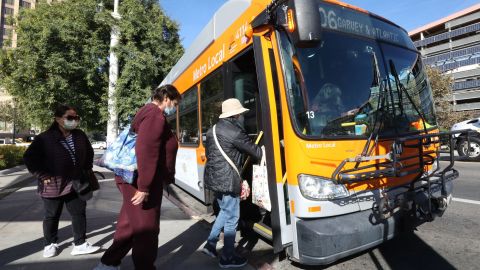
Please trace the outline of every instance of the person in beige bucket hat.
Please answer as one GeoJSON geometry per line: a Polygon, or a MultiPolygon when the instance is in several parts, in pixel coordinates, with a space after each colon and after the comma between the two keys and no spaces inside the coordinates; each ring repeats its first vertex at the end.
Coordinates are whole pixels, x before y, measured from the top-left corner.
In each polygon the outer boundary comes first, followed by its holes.
{"type": "Polygon", "coordinates": [[[232,98],[225,100],[222,104],[222,114],[218,117],[221,118],[225,118],[234,116],[239,115],[245,112],[249,111],[249,109],[243,107],[239,100],[234,98],[232,98]]]}
{"type": "Polygon", "coordinates": [[[247,264],[247,260],[235,254],[234,249],[236,231],[240,215],[241,171],[242,154],[248,154],[257,160],[261,160],[262,152],[260,147],[252,142],[244,128],[242,122],[242,114],[249,110],[243,107],[238,99],[233,98],[225,100],[222,104],[222,112],[216,125],[209,129],[206,135],[206,141],[205,145],[206,151],[207,161],[204,172],[204,187],[215,192],[215,198],[220,208],[219,212],[206,243],[202,251],[206,254],[212,257],[217,257],[216,245],[218,241],[222,228],[224,232],[224,245],[219,262],[220,267],[224,268],[237,267],[241,267],[247,264]]]}

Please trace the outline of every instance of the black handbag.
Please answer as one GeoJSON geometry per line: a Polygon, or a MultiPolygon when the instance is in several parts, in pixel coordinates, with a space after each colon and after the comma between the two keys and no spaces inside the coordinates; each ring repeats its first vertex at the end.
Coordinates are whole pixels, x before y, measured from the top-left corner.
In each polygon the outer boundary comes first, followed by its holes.
{"type": "Polygon", "coordinates": [[[93,170],[89,169],[90,170],[83,170],[82,173],[82,177],[83,181],[88,183],[91,191],[95,191],[100,189],[99,182],[93,170]]]}
{"type": "Polygon", "coordinates": [[[76,180],[73,180],[72,186],[75,191],[79,194],[84,194],[89,192],[98,190],[100,188],[98,180],[96,177],[94,172],[90,169],[91,170],[82,170],[81,172],[80,179],[76,180]]]}
{"type": "Polygon", "coordinates": [[[72,187],[76,192],[78,194],[83,194],[87,193],[91,190],[90,187],[90,183],[84,179],[82,176],[80,179],[76,179],[72,180],[72,187]]]}

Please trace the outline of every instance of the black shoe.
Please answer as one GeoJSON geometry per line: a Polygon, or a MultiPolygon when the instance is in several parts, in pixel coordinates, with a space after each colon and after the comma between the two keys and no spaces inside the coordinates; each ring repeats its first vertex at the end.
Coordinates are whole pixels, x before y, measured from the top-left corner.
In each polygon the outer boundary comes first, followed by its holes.
{"type": "Polygon", "coordinates": [[[219,265],[222,268],[227,268],[242,267],[246,265],[247,263],[247,259],[235,255],[228,259],[223,258],[223,256],[220,258],[219,265]]]}
{"type": "Polygon", "coordinates": [[[202,250],[203,253],[213,258],[217,258],[218,256],[216,249],[216,248],[211,245],[207,242],[207,243],[202,250]]]}

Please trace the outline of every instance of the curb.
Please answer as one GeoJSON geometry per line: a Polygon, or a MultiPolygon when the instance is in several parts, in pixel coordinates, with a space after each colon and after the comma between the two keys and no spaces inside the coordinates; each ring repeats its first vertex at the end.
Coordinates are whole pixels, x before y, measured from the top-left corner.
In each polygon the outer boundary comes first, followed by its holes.
{"type": "Polygon", "coordinates": [[[3,176],[20,171],[27,168],[26,167],[25,165],[19,165],[14,167],[13,167],[2,170],[0,170],[0,175],[3,176]]]}
{"type": "Polygon", "coordinates": [[[179,208],[192,219],[198,219],[199,216],[201,216],[201,214],[190,208],[185,204],[178,200],[174,197],[168,194],[168,193],[165,189],[163,192],[163,196],[179,208]]]}
{"type": "Polygon", "coordinates": [[[27,184],[32,181],[35,180],[35,176],[34,176],[29,173],[22,176],[15,180],[10,184],[2,188],[0,188],[0,200],[1,200],[9,195],[14,192],[22,188],[27,184]]]}
{"type": "MultiPolygon", "coordinates": [[[[214,224],[205,219],[205,215],[189,207],[185,204],[173,196],[169,195],[165,189],[163,192],[163,196],[179,208],[192,219],[199,220],[205,226],[210,230],[214,224]]],[[[265,262],[260,258],[256,260],[249,260],[247,265],[254,269],[265,270],[272,270],[276,269],[270,264],[265,262]]]]}

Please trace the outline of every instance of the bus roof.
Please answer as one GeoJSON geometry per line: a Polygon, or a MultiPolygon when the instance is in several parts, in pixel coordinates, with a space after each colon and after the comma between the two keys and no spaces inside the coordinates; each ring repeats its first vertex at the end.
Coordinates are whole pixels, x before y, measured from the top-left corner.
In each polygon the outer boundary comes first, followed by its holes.
{"type": "Polygon", "coordinates": [[[195,59],[217,38],[222,35],[227,28],[251,5],[252,0],[230,0],[220,7],[215,13],[212,18],[203,29],[192,43],[192,44],[165,78],[160,85],[169,84],[176,80],[195,59]]]}
{"type": "MultiPolygon", "coordinates": [[[[174,83],[205,50],[229,28],[231,24],[244,14],[247,9],[254,5],[266,8],[271,1],[272,0],[229,0],[218,9],[214,14],[212,18],[198,35],[183,55],[163,80],[160,85],[170,84],[174,83]]],[[[337,0],[324,0],[325,2],[345,7],[376,17],[402,29],[400,26],[380,16],[357,7],[337,0]]]]}

